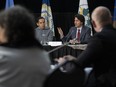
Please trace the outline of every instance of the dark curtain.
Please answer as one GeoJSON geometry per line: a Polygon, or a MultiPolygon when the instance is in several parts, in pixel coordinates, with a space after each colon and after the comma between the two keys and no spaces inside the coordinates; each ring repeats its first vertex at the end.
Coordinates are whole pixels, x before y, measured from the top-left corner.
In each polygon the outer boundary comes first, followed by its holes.
{"type": "Polygon", "coordinates": [[[57,27],[61,27],[64,33],[65,36],[68,32],[70,28],[70,27],[74,25],[74,15],[77,13],[55,13],[53,14],[54,20],[55,32],[56,40],[60,40],[60,36],[57,30],[57,27]]]}

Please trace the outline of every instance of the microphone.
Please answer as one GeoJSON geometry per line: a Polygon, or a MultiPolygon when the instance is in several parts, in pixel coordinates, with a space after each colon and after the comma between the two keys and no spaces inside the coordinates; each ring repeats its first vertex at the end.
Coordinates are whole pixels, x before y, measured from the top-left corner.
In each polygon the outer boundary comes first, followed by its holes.
{"type": "Polygon", "coordinates": [[[74,31],[73,29],[71,32],[71,33],[68,34],[66,38],[65,36],[66,39],[65,42],[67,43],[68,40],[74,31]]]}
{"type": "MultiPolygon", "coordinates": [[[[73,29],[70,34],[67,36],[66,41],[64,44],[51,50],[47,52],[49,53],[47,54],[49,54],[65,46],[69,45],[70,42],[67,42],[67,41],[71,35],[74,31],[73,29]]],[[[77,39],[76,37],[75,40],[77,39]]]]}
{"type": "Polygon", "coordinates": [[[48,54],[49,54],[63,47],[68,45],[70,43],[68,42],[66,43],[65,43],[62,45],[53,49],[49,51],[48,50],[48,54]]]}

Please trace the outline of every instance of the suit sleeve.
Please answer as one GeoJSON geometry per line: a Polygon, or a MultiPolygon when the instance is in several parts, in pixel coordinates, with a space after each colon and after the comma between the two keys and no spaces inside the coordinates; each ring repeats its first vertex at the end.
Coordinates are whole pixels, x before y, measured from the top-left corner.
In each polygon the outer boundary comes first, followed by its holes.
{"type": "Polygon", "coordinates": [[[88,66],[93,63],[97,60],[98,60],[100,55],[101,55],[102,51],[103,47],[102,49],[102,44],[101,40],[96,37],[92,37],[94,38],[91,38],[90,42],[88,44],[87,48],[78,56],[77,61],[82,67],[84,67],[88,66]]]}
{"type": "Polygon", "coordinates": [[[71,27],[67,35],[62,38],[63,43],[64,42],[68,42],[70,40],[71,36],[71,34],[73,30],[72,29],[74,28],[71,27]]]}
{"type": "Polygon", "coordinates": [[[81,41],[81,43],[88,43],[88,42],[91,37],[91,28],[87,28],[87,30],[85,34],[84,40],[81,41]]]}

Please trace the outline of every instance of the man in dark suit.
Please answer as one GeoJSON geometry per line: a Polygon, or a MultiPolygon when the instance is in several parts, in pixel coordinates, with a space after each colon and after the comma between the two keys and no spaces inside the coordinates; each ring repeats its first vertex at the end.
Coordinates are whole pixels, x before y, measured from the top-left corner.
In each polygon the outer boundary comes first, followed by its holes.
{"type": "Polygon", "coordinates": [[[84,16],[80,14],[76,14],[74,17],[74,22],[75,26],[71,27],[67,35],[65,37],[62,30],[60,27],[57,28],[61,38],[63,42],[68,42],[68,41],[73,44],[74,44],[76,40],[77,43],[87,43],[89,38],[90,38],[91,34],[91,29],[89,27],[85,26],[85,20],[84,16]]]}
{"type": "MultiPolygon", "coordinates": [[[[70,60],[75,60],[75,62],[79,64],[84,68],[91,64],[93,67],[93,72],[95,76],[96,80],[96,82],[95,87],[116,87],[116,60],[115,62],[116,54],[116,29],[113,28],[112,23],[112,17],[109,9],[105,7],[101,6],[99,6],[93,11],[92,16],[92,23],[94,28],[97,33],[95,34],[94,35],[88,43],[88,45],[86,49],[77,58],[70,56],[66,56],[63,58],[61,58],[57,61],[60,63],[64,61],[65,59],[70,60]]],[[[92,87],[94,87],[93,85],[92,87]]]]}

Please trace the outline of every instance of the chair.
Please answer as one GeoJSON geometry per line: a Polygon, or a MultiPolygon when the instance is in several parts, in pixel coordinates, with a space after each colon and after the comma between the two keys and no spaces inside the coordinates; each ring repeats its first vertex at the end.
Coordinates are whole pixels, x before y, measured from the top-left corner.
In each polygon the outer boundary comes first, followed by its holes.
{"type": "Polygon", "coordinates": [[[48,76],[44,83],[44,86],[42,87],[82,87],[84,85],[85,81],[85,73],[84,69],[82,69],[79,65],[72,61],[68,61],[64,62],[64,63],[59,65],[52,71],[51,72],[48,76]],[[59,69],[66,64],[70,63],[74,65],[75,67],[76,68],[72,70],[67,72],[63,72],[59,69]]]}

